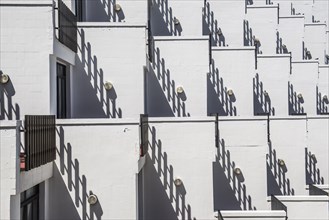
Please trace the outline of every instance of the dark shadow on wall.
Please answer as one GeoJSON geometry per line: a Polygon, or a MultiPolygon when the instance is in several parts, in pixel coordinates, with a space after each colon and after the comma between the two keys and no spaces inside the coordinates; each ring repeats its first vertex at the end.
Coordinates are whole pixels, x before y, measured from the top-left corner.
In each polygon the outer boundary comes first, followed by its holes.
{"type": "Polygon", "coordinates": [[[259,79],[259,75],[257,72],[255,78],[253,78],[253,84],[254,104],[254,115],[264,115],[266,114],[275,115],[275,109],[271,104],[271,99],[269,93],[263,88],[263,84],[259,79]]]}
{"type": "Polygon", "coordinates": [[[253,33],[252,29],[249,25],[249,22],[246,20],[244,20],[243,23],[243,38],[244,46],[252,46],[254,45],[253,38],[253,33]]]}
{"type": "Polygon", "coordinates": [[[93,0],[91,1],[86,1],[87,7],[89,9],[88,13],[87,18],[86,18],[88,22],[123,22],[125,19],[124,7],[120,7],[120,10],[116,11],[115,9],[118,2],[119,1],[113,0],[93,0]]]}
{"type": "Polygon", "coordinates": [[[227,46],[225,42],[225,37],[220,27],[219,26],[217,19],[214,18],[214,13],[215,12],[211,11],[209,2],[206,2],[205,0],[205,4],[203,8],[203,35],[210,35],[211,37],[211,46],[227,46]]]}
{"type": "Polygon", "coordinates": [[[217,150],[216,160],[213,164],[213,178],[214,206],[214,210],[256,210],[256,207],[252,207],[252,200],[251,196],[247,194],[246,185],[242,182],[244,182],[244,178],[243,173],[238,175],[234,171],[236,167],[235,162],[231,158],[230,151],[225,149],[225,141],[222,139],[219,143],[217,150]]]}
{"type": "MultiPolygon", "coordinates": [[[[18,104],[16,102],[13,106],[13,96],[14,96],[16,92],[13,85],[12,81],[9,77],[9,81],[5,84],[0,84],[0,120],[20,120],[20,108],[18,104]]],[[[3,73],[4,72],[0,71],[0,78],[3,73]]]]}
{"type": "Polygon", "coordinates": [[[312,152],[307,150],[309,149],[307,148],[305,148],[305,166],[306,180],[306,184],[324,184],[324,179],[320,174],[320,170],[321,169],[317,168],[317,159],[315,154],[312,154],[312,152]]]}
{"type": "Polygon", "coordinates": [[[317,98],[316,96],[317,109],[317,113],[318,115],[325,114],[329,114],[329,104],[328,95],[326,100],[322,96],[321,92],[319,92],[319,90],[318,86],[316,86],[316,90],[317,98]]]}
{"type": "MultiPolygon", "coordinates": [[[[57,154],[59,155],[60,163],[60,170],[61,178],[67,178],[67,186],[63,186],[71,192],[73,191],[75,197],[74,201],[75,209],[80,210],[82,214],[79,217],[79,219],[87,220],[91,220],[95,219],[99,220],[102,218],[103,212],[101,204],[99,200],[95,205],[89,205],[87,201],[88,201],[88,197],[91,191],[88,191],[87,186],[87,179],[85,175],[81,175],[80,171],[78,158],[73,160],[72,153],[72,147],[70,143],[65,143],[65,139],[64,130],[61,126],[57,130],[57,134],[59,137],[59,148],[57,148],[57,154]]],[[[60,213],[60,217],[63,219],[72,219],[71,212],[74,210],[70,210],[70,212],[61,212],[61,210],[54,210],[55,212],[60,213]]],[[[64,203],[71,203],[71,201],[58,200],[53,202],[64,203]]],[[[63,198],[72,199],[70,196],[63,195],[63,198]]],[[[54,204],[54,208],[62,205],[54,204]]]]}
{"type": "Polygon", "coordinates": [[[149,131],[151,136],[148,146],[147,160],[144,173],[146,173],[144,183],[145,194],[144,198],[145,204],[145,219],[154,220],[152,219],[163,220],[185,219],[190,220],[197,218],[192,218],[191,207],[186,200],[186,196],[187,192],[183,184],[177,187],[174,183],[174,167],[168,163],[168,156],[166,152],[163,152],[161,139],[157,139],[155,127],[149,127],[149,131]]]}
{"type": "Polygon", "coordinates": [[[227,91],[228,89],[224,85],[223,78],[219,76],[219,72],[218,68],[215,67],[215,62],[213,59],[210,66],[210,72],[208,73],[207,82],[207,109],[208,115],[215,113],[217,113],[221,116],[236,116],[237,114],[237,110],[235,106],[234,107],[234,103],[236,100],[235,95],[229,96],[227,91]]]}
{"type": "Polygon", "coordinates": [[[279,159],[277,157],[276,150],[272,148],[272,145],[270,141],[269,144],[269,152],[266,156],[267,162],[267,194],[268,196],[273,195],[295,195],[293,187],[292,189],[291,187],[289,178],[285,177],[288,170],[286,164],[282,165],[281,166],[278,162],[279,159]]]}
{"type": "Polygon", "coordinates": [[[80,46],[78,46],[78,52],[81,57],[76,59],[76,64],[74,78],[74,82],[75,82],[72,94],[76,96],[72,99],[75,100],[73,116],[79,118],[122,118],[122,110],[117,105],[117,101],[118,97],[115,89],[115,85],[111,90],[106,90],[104,87],[105,82],[103,69],[98,66],[98,61],[96,55],[92,55],[92,47],[90,43],[86,42],[84,31],[83,29],[77,31],[81,41],[80,46]]]}
{"type": "Polygon", "coordinates": [[[299,98],[297,93],[294,91],[293,84],[292,85],[289,81],[288,84],[288,101],[289,111],[289,115],[305,115],[303,106],[302,105],[304,102],[303,97],[299,98]]]}
{"type": "Polygon", "coordinates": [[[276,37],[277,35],[276,48],[276,53],[279,54],[288,54],[289,52],[286,45],[282,43],[282,38],[281,38],[279,33],[277,30],[276,37]]]}
{"type": "Polygon", "coordinates": [[[187,99],[187,93],[185,93],[185,89],[182,93],[178,93],[176,90],[178,86],[175,82],[171,77],[170,70],[166,68],[165,60],[161,57],[159,48],[153,49],[153,61],[150,65],[150,72],[148,73],[147,84],[148,92],[147,96],[148,110],[148,115],[151,117],[164,117],[169,116],[184,117],[188,117],[191,115],[186,112],[186,106],[185,102],[187,99]]]}
{"type": "Polygon", "coordinates": [[[181,36],[183,30],[182,25],[179,20],[179,18],[177,18],[173,15],[173,11],[171,7],[169,5],[168,0],[150,0],[151,2],[151,22],[152,32],[154,36],[181,36]]]}

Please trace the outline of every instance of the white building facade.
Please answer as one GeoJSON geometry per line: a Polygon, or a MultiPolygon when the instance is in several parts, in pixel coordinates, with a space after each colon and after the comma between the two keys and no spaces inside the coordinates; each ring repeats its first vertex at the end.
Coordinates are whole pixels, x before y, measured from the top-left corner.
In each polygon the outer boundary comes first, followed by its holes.
{"type": "Polygon", "coordinates": [[[89,219],[161,219],[165,220],[180,219],[266,219],[329,220],[328,178],[329,174],[329,0],[87,0],[40,0],[36,1],[0,0],[0,205],[0,219],[89,219]]]}

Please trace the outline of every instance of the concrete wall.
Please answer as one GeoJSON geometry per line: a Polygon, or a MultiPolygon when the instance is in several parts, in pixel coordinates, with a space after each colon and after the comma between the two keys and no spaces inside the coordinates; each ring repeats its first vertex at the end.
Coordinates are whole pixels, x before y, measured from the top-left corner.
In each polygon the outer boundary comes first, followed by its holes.
{"type": "Polygon", "coordinates": [[[277,169],[273,169],[273,179],[271,187],[271,194],[280,195],[306,195],[307,193],[305,189],[305,148],[307,147],[306,140],[306,133],[307,129],[306,118],[302,116],[294,117],[290,116],[289,118],[281,118],[277,117],[271,118],[270,125],[270,135],[273,158],[273,164],[278,163],[279,158],[285,161],[285,165],[281,168],[276,165],[277,169]],[[275,185],[274,179],[278,183],[275,185]]]}
{"type": "Polygon", "coordinates": [[[211,70],[211,76],[208,80],[208,88],[213,90],[208,91],[208,97],[210,104],[208,108],[211,113],[219,113],[220,115],[241,116],[249,116],[253,115],[253,79],[255,75],[255,47],[249,47],[233,48],[229,47],[213,47],[212,50],[213,66],[211,70]],[[227,94],[228,89],[232,89],[234,94],[230,97],[227,94]]]}
{"type": "Polygon", "coordinates": [[[86,22],[126,22],[132,24],[147,24],[147,0],[125,0],[121,1],[109,0],[94,0],[92,1],[88,1],[84,2],[85,8],[83,15],[83,20],[86,22]],[[115,4],[119,4],[121,7],[121,11],[117,12],[113,9],[115,4]]]}
{"type": "Polygon", "coordinates": [[[50,110],[49,96],[49,86],[50,82],[49,71],[49,56],[52,52],[54,35],[53,30],[52,2],[48,1],[40,1],[31,7],[28,3],[17,2],[15,1],[10,4],[5,5],[1,5],[1,31],[0,36],[1,70],[3,74],[8,74],[11,80],[5,85],[0,85],[0,119],[19,119],[26,114],[49,114],[50,110]]]}
{"type": "Polygon", "coordinates": [[[305,47],[311,52],[312,58],[312,59],[316,59],[318,60],[320,64],[324,64],[325,58],[325,52],[329,50],[326,47],[326,30],[327,28],[325,23],[312,23],[310,24],[305,24],[305,31],[304,35],[305,47]]]}
{"type": "Polygon", "coordinates": [[[255,98],[254,103],[256,108],[255,111],[257,113],[264,113],[269,112],[273,115],[280,116],[287,116],[289,112],[288,100],[289,98],[287,90],[287,83],[289,79],[291,70],[291,59],[290,54],[283,54],[279,55],[274,55],[270,56],[264,55],[258,55],[257,64],[257,71],[258,75],[255,76],[254,81],[254,91],[255,98]],[[265,96],[264,91],[268,93],[267,97],[265,96]]]}
{"type": "Polygon", "coordinates": [[[154,36],[202,36],[202,11],[204,6],[203,1],[197,1],[189,0],[185,1],[177,0],[165,0],[167,1],[159,0],[152,0],[151,13],[150,11],[151,21],[151,31],[154,36]],[[179,24],[175,25],[174,20],[176,17],[179,21],[179,24]],[[186,8],[189,8],[189,13],[186,13],[186,8]]]}
{"type": "Polygon", "coordinates": [[[260,40],[261,45],[259,49],[263,54],[272,54],[276,53],[276,35],[278,24],[278,16],[279,16],[278,12],[279,10],[277,5],[268,5],[264,6],[247,6],[247,13],[246,17],[249,22],[253,35],[260,40]]]}
{"type": "Polygon", "coordinates": [[[201,37],[197,38],[189,37],[156,37],[154,40],[153,61],[150,65],[147,75],[147,99],[146,103],[147,107],[147,113],[152,117],[158,117],[173,116],[177,117],[198,116],[207,116],[207,99],[206,76],[209,69],[209,53],[208,51],[209,45],[207,37],[201,37]],[[185,91],[181,94],[176,91],[178,86],[182,86],[185,91]]]}
{"type": "Polygon", "coordinates": [[[79,23],[78,36],[79,48],[78,55],[71,79],[73,83],[71,96],[72,102],[71,117],[76,118],[128,118],[137,117],[144,112],[144,88],[144,66],[146,65],[145,26],[141,25],[116,24],[106,23],[79,23]],[[105,90],[104,85],[106,81],[112,82],[113,87],[110,91],[105,90]]]}
{"type": "Polygon", "coordinates": [[[292,53],[292,56],[293,60],[301,60],[303,57],[303,48],[304,26],[304,16],[298,15],[291,15],[293,16],[289,16],[281,17],[279,19],[279,24],[278,28],[279,32],[279,37],[282,38],[282,43],[286,46],[288,51],[292,53]]]}
{"type": "Polygon", "coordinates": [[[318,61],[308,61],[298,61],[292,62],[292,73],[289,80],[290,84],[288,89],[289,95],[289,113],[292,114],[306,113],[309,115],[317,115],[317,110],[316,105],[317,105],[315,97],[317,96],[316,92],[316,88],[318,76],[318,61]],[[302,98],[297,97],[300,92],[302,94],[302,98]]]}
{"type": "Polygon", "coordinates": [[[214,219],[213,213],[215,209],[214,205],[213,191],[221,187],[221,183],[214,180],[213,175],[218,175],[214,167],[216,150],[214,138],[214,121],[210,120],[200,120],[195,118],[194,120],[184,120],[172,119],[168,120],[159,118],[149,121],[149,143],[146,162],[144,169],[144,219],[202,219],[214,219]],[[178,176],[183,181],[183,185],[179,186],[175,186],[174,181],[178,176]]]}
{"type": "Polygon", "coordinates": [[[240,117],[234,118],[220,118],[219,122],[220,144],[217,154],[218,161],[221,166],[218,167],[219,170],[223,169],[227,178],[227,181],[219,175],[218,177],[221,181],[221,186],[215,195],[220,195],[217,208],[221,210],[266,210],[267,206],[265,202],[267,193],[266,160],[266,155],[268,151],[267,140],[267,123],[265,118],[259,116],[252,118],[244,118],[240,117]],[[241,169],[242,175],[236,175],[233,170],[237,167],[241,169]]]}
{"type": "Polygon", "coordinates": [[[18,161],[20,146],[20,141],[19,132],[20,122],[8,122],[2,121],[0,127],[0,182],[0,194],[1,198],[0,209],[0,219],[20,219],[20,206],[19,181],[19,159],[18,161]]]}
{"type": "Polygon", "coordinates": [[[81,122],[81,120],[57,120],[57,147],[58,153],[54,170],[54,176],[49,181],[49,219],[136,219],[137,213],[137,194],[136,177],[139,155],[139,138],[138,122],[126,120],[124,121],[118,121],[114,120],[88,120],[81,122]],[[99,202],[90,207],[87,201],[90,191],[97,195],[99,202]]]}

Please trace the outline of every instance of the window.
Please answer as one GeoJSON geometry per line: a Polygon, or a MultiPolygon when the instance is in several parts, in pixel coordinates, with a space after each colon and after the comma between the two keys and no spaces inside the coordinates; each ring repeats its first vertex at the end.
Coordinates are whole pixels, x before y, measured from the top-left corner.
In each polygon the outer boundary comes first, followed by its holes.
{"type": "Polygon", "coordinates": [[[21,219],[24,220],[38,220],[39,218],[39,185],[36,186],[27,190],[22,193],[21,194],[21,219]]]}
{"type": "Polygon", "coordinates": [[[67,116],[67,98],[66,100],[67,94],[67,87],[66,66],[62,64],[58,63],[57,64],[57,118],[66,118],[67,116]]]}

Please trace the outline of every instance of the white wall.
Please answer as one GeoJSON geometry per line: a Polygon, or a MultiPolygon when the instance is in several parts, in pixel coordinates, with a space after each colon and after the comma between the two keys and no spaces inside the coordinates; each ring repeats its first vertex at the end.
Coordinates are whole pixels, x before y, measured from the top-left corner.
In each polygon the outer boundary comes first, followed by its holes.
{"type": "Polygon", "coordinates": [[[293,15],[293,16],[280,17],[279,20],[279,34],[282,39],[282,43],[286,45],[289,52],[291,52],[293,60],[301,60],[303,57],[303,48],[304,26],[304,16],[297,15],[293,15]]]}
{"type": "MultiPolygon", "coordinates": [[[[285,116],[289,114],[288,109],[288,91],[287,93],[288,84],[291,68],[291,62],[290,54],[282,54],[280,55],[267,56],[265,55],[258,55],[257,70],[258,75],[259,79],[259,83],[262,83],[263,91],[268,92],[268,97],[261,95],[258,96],[259,103],[262,103],[262,99],[264,104],[260,110],[259,108],[260,113],[262,109],[270,109],[274,108],[274,111],[272,111],[272,115],[281,116],[285,116]],[[271,66],[271,68],[268,67],[271,66]]],[[[255,82],[257,82],[257,78],[255,78],[255,82]]],[[[261,94],[261,87],[259,90],[261,94]]],[[[257,85],[257,83],[254,84],[257,85]]]]}
{"type": "Polygon", "coordinates": [[[117,0],[119,1],[113,0],[94,0],[92,1],[87,1],[84,3],[85,7],[84,14],[83,13],[84,21],[89,22],[126,22],[132,24],[147,24],[147,0],[117,0]],[[119,4],[121,7],[121,11],[117,12],[113,9],[115,4],[119,4]]]}
{"type": "MultiPolygon", "coordinates": [[[[292,195],[305,195],[308,193],[305,189],[306,180],[305,173],[305,147],[307,147],[306,138],[306,117],[302,116],[295,117],[291,116],[288,118],[283,118],[275,117],[271,118],[270,125],[270,136],[272,144],[272,148],[276,153],[276,163],[280,159],[284,160],[286,167],[287,172],[280,171],[278,168],[277,173],[285,173],[285,183],[282,178],[283,185],[286,190],[286,194],[292,195]],[[290,184],[287,183],[289,178],[290,184]]],[[[281,187],[281,193],[274,193],[278,195],[283,194],[283,187],[281,187]]],[[[274,186],[271,190],[275,190],[274,186]]]]}
{"type": "Polygon", "coordinates": [[[54,177],[49,180],[49,219],[101,219],[136,219],[136,200],[137,192],[136,181],[137,165],[139,157],[139,138],[138,122],[130,120],[120,121],[112,119],[108,120],[57,120],[57,153],[56,166],[54,166],[54,177]],[[99,202],[90,208],[87,199],[90,190],[97,195],[99,202]]]}
{"type": "Polygon", "coordinates": [[[233,169],[226,169],[226,175],[231,177],[233,180],[229,184],[234,186],[233,179],[237,180],[235,187],[237,200],[235,202],[226,186],[227,182],[222,182],[220,190],[226,196],[221,199],[221,206],[222,210],[267,210],[266,199],[267,192],[266,159],[266,155],[268,151],[267,140],[267,123],[266,118],[259,116],[258,117],[248,118],[243,118],[239,117],[235,118],[219,118],[219,128],[221,144],[217,157],[222,156],[220,163],[228,167],[231,166],[240,168],[242,172],[242,176],[233,174],[233,169]],[[223,154],[225,150],[227,155],[224,160],[223,154]],[[246,190],[242,190],[244,186],[246,190]]]}
{"type": "MultiPolygon", "coordinates": [[[[219,79],[215,80],[215,84],[211,78],[210,86],[216,87],[213,89],[215,92],[214,97],[217,95],[216,99],[212,99],[211,113],[220,113],[220,115],[226,115],[249,116],[253,115],[253,78],[255,75],[255,47],[241,47],[237,48],[231,47],[212,47],[212,57],[214,61],[215,73],[216,78],[218,74],[219,79]],[[234,94],[232,97],[222,98],[226,95],[226,91],[232,89],[234,94]],[[218,80],[222,80],[224,86],[221,86],[218,80]],[[216,68],[219,70],[217,75],[216,68]]],[[[211,100],[211,97],[207,98],[211,100]]]]}
{"type": "Polygon", "coordinates": [[[8,74],[10,78],[10,82],[0,88],[0,95],[2,100],[1,109],[1,119],[18,119],[27,114],[49,114],[50,109],[49,98],[49,56],[52,52],[53,46],[53,24],[52,5],[50,1],[43,1],[33,5],[34,7],[29,6],[29,3],[17,5],[18,2],[5,6],[1,5],[1,29],[0,36],[1,70],[4,74],[8,74]]]}
{"type": "Polygon", "coordinates": [[[245,0],[227,1],[222,1],[208,0],[210,8],[214,15],[214,19],[216,19],[219,27],[220,27],[225,38],[225,44],[231,46],[235,46],[239,47],[244,45],[243,34],[243,22],[245,18],[245,0]]]}
{"type": "Polygon", "coordinates": [[[186,1],[176,0],[169,0],[165,1],[161,0],[152,0],[151,13],[151,31],[154,36],[202,36],[202,9],[204,5],[202,1],[184,0],[186,1]],[[178,19],[180,23],[179,25],[174,25],[174,18],[178,19]],[[186,8],[188,8],[188,13],[186,13],[186,8]]]}
{"type": "Polygon", "coordinates": [[[264,54],[276,54],[276,34],[278,26],[278,5],[267,5],[265,6],[247,6],[247,13],[246,17],[249,22],[253,35],[260,40],[261,45],[259,49],[264,54]]]}
{"type": "Polygon", "coordinates": [[[312,23],[310,24],[305,24],[305,31],[304,35],[305,47],[311,52],[312,58],[313,59],[318,59],[318,60],[320,64],[324,64],[325,58],[325,52],[329,50],[326,47],[326,28],[327,28],[325,23],[312,23]]]}
{"type": "Polygon", "coordinates": [[[20,219],[20,205],[19,188],[17,179],[19,178],[19,159],[18,161],[20,146],[20,141],[19,132],[20,122],[11,122],[1,121],[0,128],[0,167],[0,192],[1,197],[0,210],[0,219],[20,219]]]}
{"type": "Polygon", "coordinates": [[[290,99],[292,94],[296,92],[296,96],[300,92],[304,98],[300,99],[297,98],[293,95],[294,99],[293,103],[297,103],[292,105],[294,109],[293,112],[302,113],[306,113],[309,115],[317,115],[316,108],[316,87],[318,76],[318,61],[309,61],[305,60],[303,61],[296,61],[292,62],[292,73],[290,77],[289,81],[292,86],[290,92],[290,99]]]}
{"type": "Polygon", "coordinates": [[[147,113],[152,117],[157,117],[174,116],[178,117],[195,116],[207,116],[207,86],[206,88],[207,73],[209,70],[209,53],[208,51],[209,45],[207,37],[200,37],[196,38],[190,37],[155,37],[154,42],[154,52],[153,56],[154,62],[151,63],[147,75],[147,113]],[[185,92],[181,94],[176,92],[177,86],[182,86],[185,92]]]}
{"type": "Polygon", "coordinates": [[[75,66],[72,76],[72,115],[73,118],[135,118],[144,112],[144,88],[144,67],[146,64],[146,50],[145,25],[139,25],[119,24],[107,23],[79,23],[78,36],[79,48],[75,66]],[[112,82],[113,87],[110,91],[105,90],[104,85],[106,81],[112,82]]]}
{"type": "Polygon", "coordinates": [[[194,219],[214,219],[213,213],[215,210],[213,199],[213,190],[221,186],[221,183],[215,181],[213,175],[218,175],[214,167],[216,150],[214,138],[215,133],[214,126],[214,121],[204,120],[190,120],[180,121],[177,119],[171,119],[166,122],[162,119],[158,118],[150,121],[149,126],[149,144],[146,163],[144,170],[144,219],[194,219]],[[182,186],[176,187],[174,181],[176,177],[180,177],[183,182],[182,186]]]}

